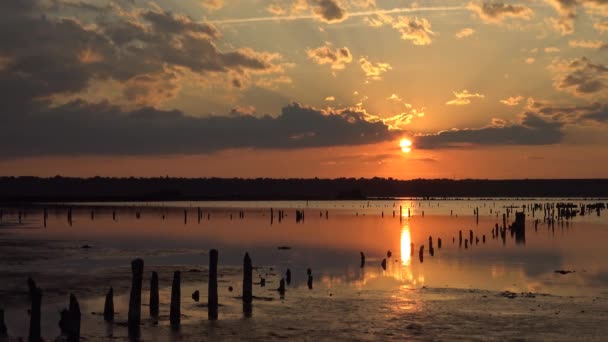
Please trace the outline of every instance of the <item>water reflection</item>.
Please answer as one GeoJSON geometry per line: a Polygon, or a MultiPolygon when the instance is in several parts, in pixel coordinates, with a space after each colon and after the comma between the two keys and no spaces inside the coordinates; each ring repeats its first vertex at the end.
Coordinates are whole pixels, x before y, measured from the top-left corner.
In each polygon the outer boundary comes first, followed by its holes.
{"type": "Polygon", "coordinates": [[[411,235],[410,233],[409,222],[406,222],[403,226],[401,230],[400,244],[401,258],[401,262],[403,266],[408,266],[411,261],[411,235]]]}

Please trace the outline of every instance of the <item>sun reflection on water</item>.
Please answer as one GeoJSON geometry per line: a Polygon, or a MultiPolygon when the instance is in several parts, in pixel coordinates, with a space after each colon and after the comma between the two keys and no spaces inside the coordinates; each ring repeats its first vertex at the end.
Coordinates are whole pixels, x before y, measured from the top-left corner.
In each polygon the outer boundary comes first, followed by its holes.
{"type": "Polygon", "coordinates": [[[409,226],[406,222],[401,231],[400,242],[401,262],[403,266],[408,266],[411,261],[411,238],[409,226]]]}

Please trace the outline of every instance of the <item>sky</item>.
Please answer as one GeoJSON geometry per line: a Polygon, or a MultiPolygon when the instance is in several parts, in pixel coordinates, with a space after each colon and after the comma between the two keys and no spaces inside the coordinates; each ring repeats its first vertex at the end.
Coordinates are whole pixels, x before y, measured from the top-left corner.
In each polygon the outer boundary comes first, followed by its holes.
{"type": "Polygon", "coordinates": [[[391,177],[401,179],[424,178],[608,178],[608,0],[516,0],[510,1],[398,0],[2,0],[0,10],[0,175],[69,176],[282,177],[391,177]]]}

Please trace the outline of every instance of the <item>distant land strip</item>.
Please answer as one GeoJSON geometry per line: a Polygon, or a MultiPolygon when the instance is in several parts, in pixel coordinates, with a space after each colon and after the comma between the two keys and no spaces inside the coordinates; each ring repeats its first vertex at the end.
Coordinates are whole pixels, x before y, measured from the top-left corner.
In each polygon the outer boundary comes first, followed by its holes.
{"type": "Polygon", "coordinates": [[[464,179],[460,180],[444,179],[424,179],[400,180],[389,178],[283,179],[259,178],[254,179],[234,178],[106,178],[102,177],[86,178],[70,178],[57,176],[49,178],[27,177],[0,177],[0,202],[7,203],[61,202],[154,201],[270,200],[342,200],[389,199],[403,197],[413,197],[430,199],[451,198],[525,198],[546,198],[550,197],[573,198],[608,198],[608,179],[533,179],[499,180],[464,179]]]}

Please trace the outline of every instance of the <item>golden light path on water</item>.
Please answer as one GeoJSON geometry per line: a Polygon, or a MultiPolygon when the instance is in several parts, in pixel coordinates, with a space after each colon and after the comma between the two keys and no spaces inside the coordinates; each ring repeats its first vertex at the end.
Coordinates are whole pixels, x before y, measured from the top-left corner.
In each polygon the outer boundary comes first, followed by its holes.
{"type": "Polygon", "coordinates": [[[400,241],[401,262],[403,266],[408,266],[411,261],[411,237],[409,225],[406,223],[402,228],[401,232],[400,241]]]}

